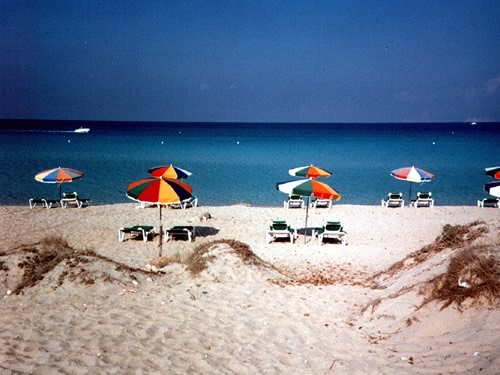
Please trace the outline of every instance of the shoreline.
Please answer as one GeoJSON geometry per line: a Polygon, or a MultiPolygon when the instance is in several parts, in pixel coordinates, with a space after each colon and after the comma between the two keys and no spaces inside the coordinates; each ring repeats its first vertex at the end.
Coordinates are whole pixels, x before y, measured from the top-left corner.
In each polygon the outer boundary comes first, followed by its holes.
{"type": "MultiPolygon", "coordinates": [[[[336,244],[320,245],[309,235],[304,246],[304,237],[301,233],[293,245],[285,242],[266,243],[266,234],[271,220],[285,220],[299,231],[305,227],[305,209],[286,209],[282,207],[258,207],[243,205],[228,206],[201,206],[185,209],[162,209],[162,227],[177,225],[193,225],[198,227],[198,234],[192,243],[185,241],[171,241],[164,243],[164,248],[169,251],[184,253],[201,243],[223,238],[234,239],[247,243],[259,257],[279,260],[283,258],[290,262],[300,262],[307,259],[307,253],[298,251],[302,246],[315,251],[312,259],[342,262],[342,255],[347,261],[364,264],[371,268],[386,265],[388,260],[395,261],[431,242],[439,235],[444,224],[463,225],[476,220],[481,220],[492,223],[500,223],[500,210],[495,208],[482,208],[475,206],[435,206],[431,208],[386,208],[379,206],[355,205],[336,205],[331,209],[308,209],[308,229],[322,226],[328,220],[341,220],[349,238],[349,246],[339,248],[336,244]],[[388,252],[385,256],[373,261],[363,251],[388,252]],[[213,217],[205,222],[199,219],[207,212],[213,217]],[[289,254],[289,247],[294,250],[289,254]]],[[[118,228],[139,224],[159,227],[159,211],[154,206],[139,210],[137,202],[119,204],[92,206],[81,208],[37,208],[31,209],[25,206],[0,206],[0,223],[5,233],[2,247],[34,242],[47,235],[61,235],[76,247],[83,245],[87,247],[101,248],[104,255],[123,257],[124,253],[128,254],[128,260],[141,267],[145,259],[154,258],[159,236],[148,242],[134,241],[118,242],[118,228]],[[133,249],[147,249],[147,256],[141,258],[133,254],[133,249]],[[21,227],[21,236],[15,231],[21,227]]]]}

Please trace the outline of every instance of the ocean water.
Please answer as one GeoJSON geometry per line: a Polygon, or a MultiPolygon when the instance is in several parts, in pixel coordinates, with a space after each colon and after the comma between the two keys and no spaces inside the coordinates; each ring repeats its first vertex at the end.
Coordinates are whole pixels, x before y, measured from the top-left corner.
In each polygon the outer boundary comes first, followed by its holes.
{"type": "Polygon", "coordinates": [[[500,165],[500,123],[480,123],[474,126],[462,123],[428,124],[290,124],[166,123],[73,122],[55,121],[16,121],[2,120],[0,126],[0,204],[27,205],[30,197],[58,198],[58,185],[35,182],[34,177],[38,171],[59,166],[75,168],[84,172],[85,176],[80,180],[62,185],[62,191],[76,191],[82,196],[91,198],[93,204],[131,202],[126,196],[127,184],[148,176],[147,170],[153,166],[173,164],[194,173],[187,181],[202,205],[228,205],[242,203],[258,206],[281,206],[286,195],[276,190],[276,183],[296,179],[288,174],[289,169],[313,163],[334,173],[329,179],[321,179],[342,194],[339,204],[357,204],[378,205],[388,192],[402,192],[407,200],[410,186],[408,182],[397,180],[390,176],[390,171],[397,168],[414,165],[432,173],[437,177],[431,183],[412,185],[412,198],[419,191],[432,191],[437,205],[475,205],[477,200],[487,196],[482,185],[492,179],[484,174],[484,168],[500,165]],[[78,134],[71,131],[81,126],[92,128],[88,134],[78,134]]]}

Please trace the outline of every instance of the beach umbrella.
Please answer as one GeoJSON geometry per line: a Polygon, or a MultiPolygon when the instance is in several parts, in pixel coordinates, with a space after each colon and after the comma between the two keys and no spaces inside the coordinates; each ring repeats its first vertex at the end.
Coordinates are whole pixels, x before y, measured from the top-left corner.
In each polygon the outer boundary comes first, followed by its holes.
{"type": "Polygon", "coordinates": [[[493,177],[496,179],[500,179],[500,166],[496,166],[498,167],[493,167],[485,168],[485,174],[493,177]]]}
{"type": "Polygon", "coordinates": [[[162,204],[177,202],[190,198],[192,194],[192,187],[180,181],[174,179],[149,177],[134,182],[128,185],[127,192],[127,197],[133,200],[143,203],[157,204],[159,207],[160,233],[159,256],[162,256],[162,238],[163,234],[162,217],[162,204]]]}
{"type": "Polygon", "coordinates": [[[54,168],[45,170],[38,172],[35,176],[35,180],[44,183],[55,183],[59,184],[59,194],[61,200],[61,187],[62,183],[68,183],[83,177],[84,173],[80,171],[70,168],[58,167],[54,168]]]}
{"type": "Polygon", "coordinates": [[[420,183],[429,182],[433,180],[435,176],[428,172],[422,169],[413,166],[409,167],[405,167],[394,170],[390,173],[393,177],[400,180],[410,181],[409,200],[411,200],[411,196],[412,184],[413,182],[420,183]]]}
{"type": "Polygon", "coordinates": [[[171,165],[154,167],[149,169],[148,173],[155,177],[160,177],[174,179],[186,179],[193,174],[188,171],[174,166],[170,164],[171,165]]]}
{"type": "Polygon", "coordinates": [[[484,190],[489,193],[489,194],[494,196],[500,198],[500,181],[494,181],[484,185],[484,190]]]}
{"type": "Polygon", "coordinates": [[[289,170],[289,174],[293,176],[303,177],[308,178],[329,177],[333,174],[332,173],[328,171],[318,167],[312,164],[309,166],[300,167],[294,168],[289,170]]]}
{"type": "Polygon", "coordinates": [[[299,195],[308,197],[308,201],[306,207],[305,227],[307,231],[308,210],[309,204],[309,198],[312,197],[323,199],[329,199],[337,201],[340,200],[341,196],[338,192],[325,183],[309,178],[311,179],[303,179],[284,182],[276,184],[276,189],[289,195],[299,195]]]}

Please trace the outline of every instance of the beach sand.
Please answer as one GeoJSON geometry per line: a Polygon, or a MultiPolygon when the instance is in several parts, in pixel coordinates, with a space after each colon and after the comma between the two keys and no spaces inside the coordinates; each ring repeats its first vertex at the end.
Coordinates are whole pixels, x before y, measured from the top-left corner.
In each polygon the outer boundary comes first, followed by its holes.
{"type": "Polygon", "coordinates": [[[498,307],[465,306],[461,312],[454,304],[441,310],[443,303],[433,302],[420,306],[425,299],[415,288],[445,271],[453,250],[445,249],[414,265],[409,261],[395,274],[385,272],[390,266],[434,241],[446,225],[464,225],[479,220],[486,231],[475,243],[491,244],[498,254],[500,209],[478,207],[386,208],[375,206],[336,205],[331,209],[309,210],[308,227],[320,226],[327,220],[341,220],[348,234],[348,246],[332,243],[319,245],[315,239],[301,235],[294,244],[284,241],[266,242],[266,231],[272,219],[284,219],[297,228],[304,228],[305,210],[238,206],[163,210],[163,226],[193,224],[197,229],[196,241],[175,240],[163,243],[163,255],[184,258],[196,247],[213,240],[232,239],[245,243],[265,264],[260,266],[246,264],[225,244],[216,245],[209,254],[214,257],[205,271],[194,277],[180,263],[169,264],[158,273],[144,272],[149,260],[158,256],[158,236],[145,243],[139,238],[118,242],[118,228],[138,224],[159,226],[159,217],[157,208],[138,209],[134,203],[81,208],[52,209],[0,206],[1,243],[0,248],[0,324],[0,373],[73,374],[105,373],[122,374],[440,374],[500,374],[500,312],[498,307]],[[42,281],[18,294],[13,293],[23,270],[18,267],[28,249],[50,236],[61,236],[77,252],[93,251],[101,257],[87,257],[88,262],[66,260],[47,273],[42,281]],[[212,217],[207,220],[199,220],[206,212],[212,217]]]}

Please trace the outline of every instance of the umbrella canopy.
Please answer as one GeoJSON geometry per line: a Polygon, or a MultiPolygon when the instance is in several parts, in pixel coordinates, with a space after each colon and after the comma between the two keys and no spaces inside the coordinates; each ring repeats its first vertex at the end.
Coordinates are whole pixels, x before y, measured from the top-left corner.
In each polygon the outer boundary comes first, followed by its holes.
{"type": "Polygon", "coordinates": [[[397,179],[420,183],[421,182],[429,182],[436,177],[428,172],[422,169],[413,166],[401,168],[391,171],[391,175],[397,179]]]}
{"type": "Polygon", "coordinates": [[[132,199],[140,202],[158,204],[163,204],[175,202],[190,198],[192,194],[192,187],[180,181],[172,179],[151,177],[139,180],[128,185],[127,196],[132,199]]]}
{"type": "Polygon", "coordinates": [[[192,173],[183,169],[176,167],[172,165],[154,167],[148,170],[148,173],[155,177],[160,177],[174,179],[186,179],[193,174],[192,173]]]}
{"type": "Polygon", "coordinates": [[[190,198],[192,194],[192,187],[180,181],[174,179],[150,177],[136,181],[128,185],[127,193],[127,197],[140,202],[158,204],[159,206],[160,232],[159,241],[159,256],[162,256],[162,238],[163,234],[162,217],[162,204],[177,202],[190,198]]]}
{"type": "Polygon", "coordinates": [[[322,182],[316,180],[308,179],[302,179],[279,183],[276,185],[276,189],[284,193],[305,196],[310,197],[314,197],[322,199],[329,199],[337,201],[341,198],[340,194],[328,185],[322,182]]]}
{"type": "Polygon", "coordinates": [[[422,169],[413,166],[409,167],[405,167],[394,170],[389,174],[395,178],[401,180],[410,181],[409,200],[411,200],[411,196],[412,184],[413,182],[420,183],[428,182],[432,181],[435,177],[434,175],[422,169]]]}
{"type": "Polygon", "coordinates": [[[496,166],[498,167],[493,167],[485,168],[485,174],[493,177],[496,179],[500,179],[500,166],[496,166]]]}
{"type": "Polygon", "coordinates": [[[309,166],[307,166],[290,169],[289,172],[290,175],[295,176],[310,178],[327,177],[331,177],[332,173],[328,171],[318,167],[312,164],[309,166]]]}
{"type": "Polygon", "coordinates": [[[49,169],[38,172],[35,176],[35,180],[45,183],[59,183],[72,182],[72,181],[83,177],[84,173],[80,171],[74,169],[68,168],[59,167],[55,168],[49,169]]]}
{"type": "Polygon", "coordinates": [[[484,185],[484,190],[489,193],[489,194],[494,196],[500,198],[500,181],[493,181],[495,182],[491,182],[484,185]]]}
{"type": "Polygon", "coordinates": [[[61,183],[68,183],[83,177],[84,173],[80,171],[70,168],[58,167],[54,168],[45,170],[38,172],[35,176],[35,180],[44,183],[55,183],[59,184],[59,195],[61,200],[61,183]]]}

